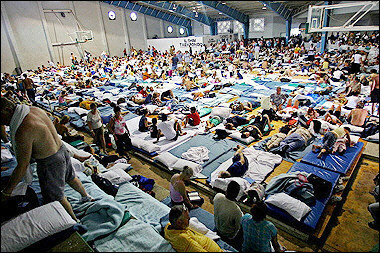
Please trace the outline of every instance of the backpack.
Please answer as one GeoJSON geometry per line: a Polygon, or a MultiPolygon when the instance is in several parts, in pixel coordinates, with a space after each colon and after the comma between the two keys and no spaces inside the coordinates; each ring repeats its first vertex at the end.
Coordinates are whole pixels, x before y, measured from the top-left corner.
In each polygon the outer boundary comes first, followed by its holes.
{"type": "Polygon", "coordinates": [[[119,187],[118,185],[113,184],[107,179],[102,177],[95,173],[91,175],[92,181],[102,190],[106,193],[114,197],[115,197],[118,191],[119,187]]]}
{"type": "Polygon", "coordinates": [[[321,199],[326,198],[329,196],[332,189],[332,183],[314,174],[310,174],[307,178],[308,182],[312,184],[313,185],[314,193],[314,194],[317,199],[321,199]]]}

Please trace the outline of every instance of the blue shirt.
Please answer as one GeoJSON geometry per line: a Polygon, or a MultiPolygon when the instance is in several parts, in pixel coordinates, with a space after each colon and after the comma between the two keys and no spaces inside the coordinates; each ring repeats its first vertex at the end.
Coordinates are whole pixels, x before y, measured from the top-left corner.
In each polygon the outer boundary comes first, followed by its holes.
{"type": "Polygon", "coordinates": [[[243,235],[244,239],[242,247],[242,252],[250,252],[254,251],[261,252],[271,252],[271,246],[270,242],[277,234],[277,230],[273,223],[269,221],[264,220],[257,222],[253,219],[251,214],[245,214],[241,219],[241,223],[243,231],[243,235]]]}

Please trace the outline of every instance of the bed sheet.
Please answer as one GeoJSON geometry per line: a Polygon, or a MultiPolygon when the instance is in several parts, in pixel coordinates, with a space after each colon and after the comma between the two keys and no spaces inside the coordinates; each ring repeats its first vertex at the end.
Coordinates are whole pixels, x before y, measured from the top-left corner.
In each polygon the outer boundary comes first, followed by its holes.
{"type": "Polygon", "coordinates": [[[352,147],[348,147],[346,151],[343,155],[331,154],[324,155],[319,159],[317,157],[319,153],[310,152],[304,156],[301,162],[309,164],[315,166],[342,174],[346,174],[351,167],[355,159],[361,151],[364,145],[364,142],[358,142],[352,147]]]}

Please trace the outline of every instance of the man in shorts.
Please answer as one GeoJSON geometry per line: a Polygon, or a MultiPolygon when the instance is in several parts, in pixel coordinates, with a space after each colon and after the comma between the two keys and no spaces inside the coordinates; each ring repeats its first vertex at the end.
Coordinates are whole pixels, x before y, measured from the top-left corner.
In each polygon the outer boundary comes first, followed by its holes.
{"type": "Polygon", "coordinates": [[[1,97],[0,125],[10,126],[11,133],[15,132],[13,143],[13,148],[16,154],[17,164],[6,186],[1,193],[1,201],[6,201],[11,197],[13,191],[17,185],[27,173],[29,163],[32,158],[37,162],[37,172],[41,189],[41,193],[46,204],[58,200],[75,221],[79,221],[76,217],[68,200],[64,195],[65,182],[82,195],[81,201],[95,201],[92,197],[88,195],[81,182],[75,175],[71,162],[69,152],[59,137],[53,124],[46,112],[35,106],[17,105],[5,98],[1,97]]]}

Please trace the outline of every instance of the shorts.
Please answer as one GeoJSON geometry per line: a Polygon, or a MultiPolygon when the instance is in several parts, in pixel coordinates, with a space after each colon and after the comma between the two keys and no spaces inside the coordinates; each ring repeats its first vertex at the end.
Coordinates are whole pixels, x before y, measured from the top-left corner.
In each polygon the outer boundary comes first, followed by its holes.
{"type": "Polygon", "coordinates": [[[379,90],[378,88],[373,88],[375,89],[371,92],[370,97],[371,95],[371,103],[379,103],[379,90]]]}
{"type": "Polygon", "coordinates": [[[216,126],[220,124],[223,120],[220,116],[215,116],[209,119],[209,120],[212,125],[213,123],[215,127],[216,126]]]}
{"type": "Polygon", "coordinates": [[[39,179],[39,183],[41,188],[41,193],[43,197],[45,203],[56,201],[61,201],[64,196],[65,183],[72,181],[75,177],[75,173],[72,165],[71,160],[68,150],[63,143],[59,150],[54,154],[46,158],[42,159],[36,159],[37,167],[37,174],[39,179]]]}

